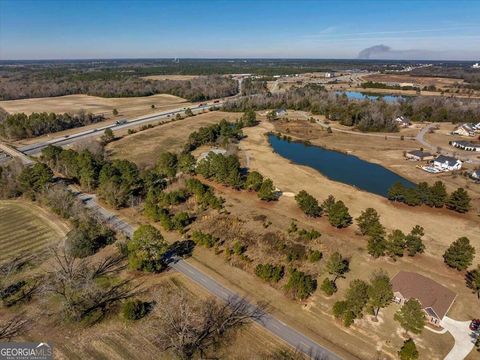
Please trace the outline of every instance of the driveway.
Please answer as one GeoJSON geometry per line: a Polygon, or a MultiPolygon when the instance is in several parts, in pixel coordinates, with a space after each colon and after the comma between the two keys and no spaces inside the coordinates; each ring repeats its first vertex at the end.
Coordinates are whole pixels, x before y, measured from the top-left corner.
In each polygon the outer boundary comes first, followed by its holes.
{"type": "Polygon", "coordinates": [[[444,360],[462,360],[471,352],[474,347],[475,339],[472,334],[474,334],[469,328],[470,321],[460,321],[454,320],[445,316],[441,324],[444,328],[448,330],[454,338],[455,342],[454,346],[451,350],[447,355],[444,360]]]}

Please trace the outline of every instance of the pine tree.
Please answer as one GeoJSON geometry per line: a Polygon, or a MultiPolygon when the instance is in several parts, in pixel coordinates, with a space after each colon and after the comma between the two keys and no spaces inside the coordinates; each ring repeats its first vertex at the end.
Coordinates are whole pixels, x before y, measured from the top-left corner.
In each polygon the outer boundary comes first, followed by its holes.
{"type": "Polygon", "coordinates": [[[451,194],[446,203],[446,204],[448,208],[458,212],[463,213],[468,212],[471,206],[470,203],[471,199],[467,192],[462,188],[459,188],[451,194]]]}
{"type": "Polygon", "coordinates": [[[449,248],[445,252],[443,256],[444,261],[447,265],[458,270],[464,270],[471,265],[474,257],[475,252],[475,248],[470,245],[470,240],[466,237],[461,237],[452,243],[449,248]]]}
{"type": "Polygon", "coordinates": [[[385,307],[390,304],[393,298],[392,286],[388,275],[384,270],[380,270],[373,273],[370,282],[370,286],[368,290],[369,300],[369,305],[372,307],[375,318],[377,321],[378,314],[380,309],[385,307]]]}
{"type": "Polygon", "coordinates": [[[394,319],[399,322],[401,326],[405,329],[407,333],[411,332],[415,334],[420,334],[422,331],[425,324],[425,314],[422,308],[420,303],[415,299],[410,299],[394,314],[394,319]]]}
{"type": "Polygon", "coordinates": [[[398,354],[400,360],[415,360],[419,358],[419,354],[413,339],[409,338],[409,339],[405,340],[403,345],[398,354]]]}
{"type": "Polygon", "coordinates": [[[380,217],[375,209],[371,208],[367,208],[366,210],[362,211],[361,215],[357,218],[356,217],[356,221],[362,235],[371,235],[371,230],[379,225],[380,225],[380,217]]]}
{"type": "Polygon", "coordinates": [[[268,201],[276,200],[275,187],[274,189],[273,183],[271,179],[265,179],[262,184],[258,192],[258,196],[261,200],[268,201]]]}
{"type": "Polygon", "coordinates": [[[472,289],[475,294],[476,294],[478,299],[480,299],[480,265],[478,265],[477,268],[467,272],[466,279],[466,283],[468,288],[472,289]]]}
{"type": "Polygon", "coordinates": [[[385,238],[383,234],[379,232],[375,234],[371,235],[369,239],[368,238],[367,249],[368,253],[375,258],[377,258],[385,255],[386,247],[386,242],[385,238]]]}
{"type": "Polygon", "coordinates": [[[349,213],[348,209],[342,201],[338,201],[331,205],[327,212],[329,221],[331,225],[340,228],[344,228],[349,226],[352,222],[352,218],[349,213]]]}
{"type": "Polygon", "coordinates": [[[386,245],[386,252],[393,260],[397,257],[403,257],[404,250],[405,246],[405,235],[401,230],[395,229],[397,230],[394,230],[388,235],[386,245]]]}
{"type": "Polygon", "coordinates": [[[408,256],[414,256],[418,253],[423,253],[425,249],[425,245],[423,244],[422,237],[424,234],[424,230],[422,226],[416,225],[411,231],[405,238],[405,246],[407,250],[408,256]]]}

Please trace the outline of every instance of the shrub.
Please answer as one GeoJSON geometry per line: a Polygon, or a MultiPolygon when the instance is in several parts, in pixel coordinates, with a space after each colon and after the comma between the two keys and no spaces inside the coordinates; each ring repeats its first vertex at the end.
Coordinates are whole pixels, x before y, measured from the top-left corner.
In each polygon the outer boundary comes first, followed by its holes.
{"type": "Polygon", "coordinates": [[[281,280],[283,278],[284,274],[284,267],[282,266],[277,266],[270,264],[258,264],[256,268],[255,269],[255,274],[259,277],[266,281],[271,282],[277,282],[281,280]]]}
{"type": "Polygon", "coordinates": [[[122,309],[122,313],[125,319],[130,320],[137,320],[142,318],[148,313],[149,307],[149,303],[138,300],[130,300],[126,302],[125,302],[122,309]]]}
{"type": "Polygon", "coordinates": [[[317,281],[313,277],[295,269],[292,269],[290,272],[288,281],[284,288],[289,295],[294,299],[304,300],[310,296],[315,290],[317,286],[317,281]]]}
{"type": "Polygon", "coordinates": [[[331,296],[332,295],[337,291],[337,287],[334,281],[331,280],[327,278],[325,278],[322,283],[320,288],[327,296],[331,296]]]}
{"type": "Polygon", "coordinates": [[[206,247],[209,248],[213,247],[218,241],[218,238],[213,237],[211,234],[206,233],[199,231],[194,231],[192,234],[192,239],[197,245],[201,245],[206,247]]]}
{"type": "Polygon", "coordinates": [[[317,262],[321,260],[323,256],[322,252],[318,250],[310,250],[308,257],[309,262],[317,262]]]}

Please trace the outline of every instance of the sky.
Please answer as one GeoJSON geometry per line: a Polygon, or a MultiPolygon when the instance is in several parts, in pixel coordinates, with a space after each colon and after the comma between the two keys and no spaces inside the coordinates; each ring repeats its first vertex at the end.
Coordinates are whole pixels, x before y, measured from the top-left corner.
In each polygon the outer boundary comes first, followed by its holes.
{"type": "Polygon", "coordinates": [[[280,1],[234,1],[170,1],[74,0],[54,1],[0,0],[0,60],[50,59],[135,58],[334,58],[356,58],[363,49],[375,47],[369,58],[383,58],[439,60],[480,60],[480,1],[380,1],[280,1]]]}

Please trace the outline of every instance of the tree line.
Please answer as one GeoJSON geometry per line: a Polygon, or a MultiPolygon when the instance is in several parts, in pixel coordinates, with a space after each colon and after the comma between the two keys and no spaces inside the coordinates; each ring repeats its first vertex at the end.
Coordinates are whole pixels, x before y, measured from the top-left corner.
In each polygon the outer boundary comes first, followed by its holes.
{"type": "Polygon", "coordinates": [[[238,86],[236,81],[230,78],[221,76],[203,76],[187,80],[147,80],[123,73],[114,75],[93,77],[86,75],[63,74],[51,77],[34,76],[32,80],[29,75],[9,77],[3,80],[0,90],[0,98],[8,100],[81,94],[104,97],[130,97],[149,96],[157,94],[169,94],[181,97],[191,101],[201,101],[235,95],[238,91],[238,86]]]}
{"type": "Polygon", "coordinates": [[[7,115],[4,120],[0,124],[0,136],[5,138],[14,140],[34,137],[73,128],[80,127],[99,122],[105,119],[103,115],[95,115],[91,113],[86,113],[82,111],[74,115],[66,113],[62,114],[50,113],[33,113],[29,115],[21,113],[7,115]]]}
{"type": "Polygon", "coordinates": [[[419,206],[423,204],[430,207],[441,208],[445,206],[450,209],[460,213],[467,213],[471,207],[471,199],[467,192],[463,188],[459,188],[449,195],[443,182],[437,181],[430,187],[427,182],[422,182],[413,187],[406,187],[401,182],[397,182],[390,187],[387,194],[388,199],[392,201],[402,202],[410,206],[419,206]]]}

